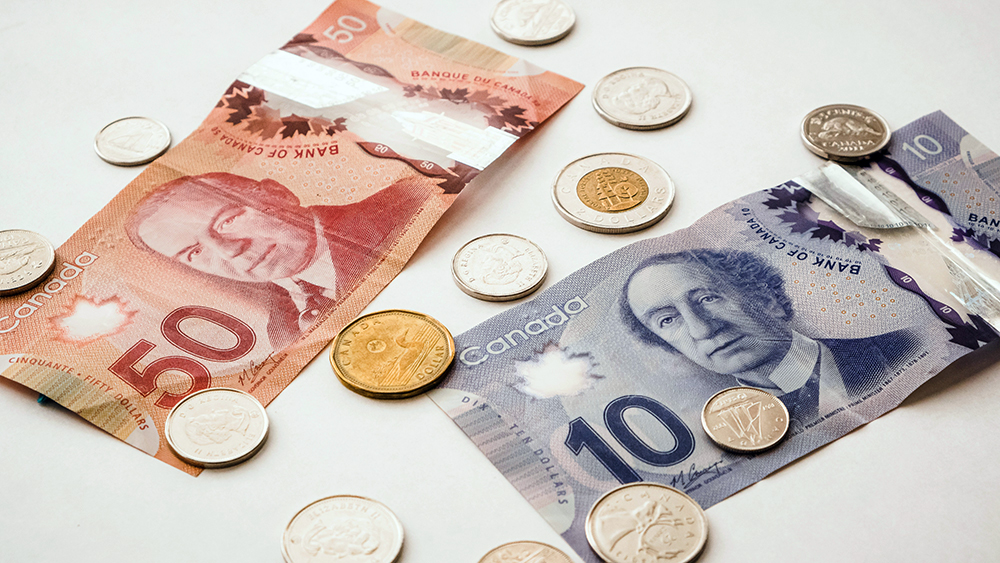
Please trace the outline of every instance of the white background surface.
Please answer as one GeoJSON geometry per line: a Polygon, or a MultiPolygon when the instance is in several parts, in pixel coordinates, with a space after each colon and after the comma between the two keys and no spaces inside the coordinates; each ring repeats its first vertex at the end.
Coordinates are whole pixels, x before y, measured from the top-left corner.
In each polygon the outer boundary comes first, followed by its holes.
{"type": "MultiPolygon", "coordinates": [[[[531,48],[504,43],[489,28],[492,1],[384,0],[381,4],[427,24],[493,46],[588,85],[576,99],[477,178],[429,235],[404,270],[367,310],[398,307],[428,312],[458,334],[511,305],[479,302],[460,292],[450,278],[450,258],[465,241],[488,232],[514,232],[540,243],[550,259],[549,285],[621,245],[680,229],[729,199],[782,182],[822,163],[799,143],[797,128],[805,112],[838,101],[866,106],[882,113],[895,128],[939,108],[993,149],[1000,149],[1000,4],[993,2],[810,1],[711,2],[571,0],[579,19],[573,32],[558,44],[531,48]],[[587,153],[625,151],[652,158],[670,172],[679,190],[674,208],[662,223],[636,234],[615,236],[587,233],[561,220],[550,203],[550,184],[563,165],[587,153]],[[608,125],[591,109],[591,88],[601,76],[622,66],[657,66],[683,77],[694,92],[694,107],[683,121],[663,131],[631,132],[608,125]]],[[[368,400],[344,389],[321,354],[270,406],[271,438],[260,454],[244,465],[191,477],[118,441],[62,408],[35,404],[36,393],[0,380],[0,561],[207,561],[280,562],[280,538],[287,522],[302,506],[326,495],[349,493],[373,497],[392,507],[407,529],[401,563],[474,563],[498,543],[531,538],[569,549],[455,425],[426,396],[396,403],[368,400]]],[[[327,0],[198,2],[191,0],[66,2],[2,0],[0,21],[0,229],[34,229],[59,246],[142,170],[104,164],[92,150],[94,134],[111,120],[130,115],[147,115],[167,124],[177,142],[195,129],[237,74],[290,39],[323,11],[327,0]]],[[[1000,557],[1000,416],[1000,349],[993,346],[949,368],[890,413],[708,510],[712,534],[701,562],[796,561],[827,562],[997,561],[1000,557]]]]}

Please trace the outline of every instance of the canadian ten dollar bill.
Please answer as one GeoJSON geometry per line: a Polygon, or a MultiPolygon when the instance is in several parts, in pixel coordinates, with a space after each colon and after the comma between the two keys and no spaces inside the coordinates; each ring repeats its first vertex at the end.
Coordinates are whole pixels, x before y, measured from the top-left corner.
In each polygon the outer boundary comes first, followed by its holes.
{"type": "MultiPolygon", "coordinates": [[[[907,395],[954,360],[997,338],[983,314],[995,311],[998,291],[982,280],[997,279],[998,259],[970,237],[952,237],[956,218],[929,204],[923,185],[948,177],[948,194],[982,194],[981,217],[998,211],[995,186],[965,165],[956,147],[974,147],[982,168],[995,167],[1000,161],[941,113],[935,113],[901,129],[885,160],[845,169],[834,165],[723,205],[684,230],[631,244],[581,269],[528,302],[502,313],[456,338],[458,358],[449,378],[431,395],[522,494],[586,561],[598,561],[585,540],[584,521],[596,498],[622,483],[651,480],[681,489],[707,508],[790,462],[896,407],[907,395]],[[727,453],[702,432],[700,417],[705,401],[721,389],[746,384],[778,394],[791,413],[789,438],[770,451],[755,455],[727,453]],[[897,156],[909,146],[938,156],[936,166],[922,166],[897,156]],[[823,193],[877,229],[855,224],[811,192],[823,193]]],[[[643,530],[670,516],[670,507],[647,506],[648,510],[600,515],[604,526],[622,531],[643,530]]],[[[760,416],[751,404],[724,413],[737,437],[751,441],[761,436],[760,416]]],[[[669,538],[643,545],[645,560],[659,560],[670,553],[669,538]]]]}
{"type": "MultiPolygon", "coordinates": [[[[198,471],[171,454],[162,430],[168,410],[189,394],[206,388],[227,387],[248,391],[266,406],[400,270],[432,226],[471,180],[517,140],[554,113],[582,88],[581,84],[473,42],[437,30],[363,0],[338,0],[304,31],[241,74],[198,129],[151,165],[57,250],[56,271],[34,291],[0,299],[0,375],[37,390],[138,449],[192,473],[198,471]]],[[[239,431],[247,414],[233,410],[200,421],[196,443],[218,442],[220,429],[239,431]]],[[[1,255],[0,269],[19,265],[1,255]]],[[[130,139],[117,139],[125,151],[130,139]]]]}

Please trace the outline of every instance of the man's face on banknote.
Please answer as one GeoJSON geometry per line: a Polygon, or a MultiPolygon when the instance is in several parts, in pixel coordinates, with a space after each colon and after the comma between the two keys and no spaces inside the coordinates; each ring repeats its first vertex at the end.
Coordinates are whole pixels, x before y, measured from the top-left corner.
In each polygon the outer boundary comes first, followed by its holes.
{"type": "Polygon", "coordinates": [[[167,200],[158,202],[158,207],[138,226],[137,233],[144,243],[157,253],[200,271],[239,281],[262,283],[289,277],[303,270],[311,261],[315,247],[315,229],[285,221],[278,215],[265,213],[251,206],[232,201],[222,195],[213,194],[199,185],[190,189],[178,188],[167,200]]]}
{"type": "Polygon", "coordinates": [[[646,267],[634,275],[627,290],[628,304],[636,318],[659,338],[699,365],[720,374],[737,375],[769,368],[780,361],[789,348],[791,334],[778,303],[751,299],[704,266],[691,262],[658,264],[646,267]]]}

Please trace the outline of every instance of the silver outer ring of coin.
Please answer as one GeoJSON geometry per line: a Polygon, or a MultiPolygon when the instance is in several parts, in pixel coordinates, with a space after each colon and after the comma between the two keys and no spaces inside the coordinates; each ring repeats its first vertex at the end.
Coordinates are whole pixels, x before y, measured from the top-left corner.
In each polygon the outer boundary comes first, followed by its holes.
{"type": "MultiPolygon", "coordinates": [[[[629,67],[612,72],[604,77],[595,85],[592,96],[592,103],[597,113],[607,121],[619,127],[635,130],[652,130],[667,127],[681,120],[689,112],[693,99],[693,94],[686,82],[672,73],[651,67],[629,67]],[[664,113],[656,113],[654,119],[643,118],[659,105],[632,117],[623,112],[616,112],[609,102],[603,104],[601,99],[609,95],[612,89],[624,81],[636,82],[636,75],[641,75],[645,78],[651,77],[663,83],[669,92],[679,94],[680,98],[664,113]]],[[[643,100],[651,100],[653,96],[645,96],[643,100]]]]}
{"type": "MultiPolygon", "coordinates": [[[[489,559],[494,554],[504,549],[518,546],[545,548],[552,550],[557,554],[562,557],[562,561],[552,561],[546,558],[542,563],[572,563],[571,559],[562,551],[550,545],[541,542],[525,540],[521,541],[510,542],[496,547],[483,556],[479,563],[491,563],[489,559]]],[[[498,559],[495,563],[501,563],[498,559]]],[[[528,561],[535,561],[535,558],[528,561]]]]}
{"type": "Polygon", "coordinates": [[[525,0],[500,0],[491,14],[491,26],[495,33],[503,39],[511,43],[527,46],[539,46],[556,42],[567,36],[575,25],[576,18],[575,13],[570,6],[561,0],[545,0],[546,4],[558,5],[569,13],[570,17],[569,21],[561,26],[555,33],[543,36],[534,36],[516,35],[515,31],[503,29],[502,23],[497,22],[502,19],[500,12],[505,5],[520,3],[539,3],[537,2],[525,2],[525,0]]]}
{"type": "Polygon", "coordinates": [[[699,539],[699,544],[692,553],[686,558],[671,561],[671,563],[688,563],[697,559],[703,551],[708,539],[708,521],[704,511],[696,501],[681,491],[668,486],[653,482],[635,482],[622,485],[607,492],[595,501],[585,520],[585,529],[586,537],[591,548],[598,557],[607,563],[623,563],[625,562],[613,559],[598,550],[592,527],[595,511],[605,499],[625,489],[641,486],[650,486],[663,489],[671,494],[675,494],[690,502],[697,509],[696,514],[700,521],[705,532],[699,539]]]}
{"type": "Polygon", "coordinates": [[[462,246],[454,256],[452,266],[453,279],[461,290],[467,294],[478,299],[495,302],[519,299],[536,291],[544,282],[547,272],[547,259],[541,248],[530,240],[520,236],[502,233],[484,235],[473,239],[462,246]],[[485,239],[514,239],[521,242],[538,253],[540,259],[539,274],[524,280],[530,283],[522,291],[504,292],[491,291],[486,287],[461,272],[460,260],[464,252],[471,246],[485,239]]]}
{"type": "MultiPolygon", "coordinates": [[[[151,162],[166,152],[171,142],[171,136],[168,128],[162,123],[154,119],[138,116],[132,116],[113,121],[100,130],[95,137],[94,148],[99,157],[111,164],[121,166],[134,166],[151,162]],[[121,129],[123,122],[136,122],[136,125],[126,125],[138,128],[151,126],[161,131],[160,142],[153,145],[138,147],[136,151],[110,145],[109,136],[117,129],[121,129]]],[[[141,130],[135,132],[141,134],[141,130]]]]}
{"type": "Polygon", "coordinates": [[[3,262],[13,261],[12,266],[19,262],[24,262],[8,274],[0,275],[0,296],[12,295],[26,291],[42,283],[54,269],[56,262],[54,249],[51,243],[40,235],[31,231],[16,229],[0,231],[0,253],[6,254],[11,251],[12,256],[3,259],[3,262]],[[27,241],[12,242],[9,238],[22,236],[27,237],[27,241]],[[32,248],[26,249],[24,243],[32,244],[32,248]],[[29,272],[22,272],[25,268],[29,268],[29,272]]]}
{"type": "Polygon", "coordinates": [[[164,434],[171,451],[179,458],[192,465],[207,468],[221,468],[238,464],[256,455],[262,448],[268,436],[269,430],[269,419],[263,405],[254,397],[248,393],[237,389],[222,387],[204,389],[190,394],[185,397],[172,408],[168,415],[164,424],[164,434]],[[185,452],[175,443],[170,431],[172,419],[184,404],[203,394],[218,393],[236,393],[244,398],[249,399],[254,407],[262,414],[263,426],[260,435],[251,447],[230,457],[224,458],[210,458],[200,457],[185,452]]]}
{"type": "Polygon", "coordinates": [[[290,532],[297,519],[313,507],[320,504],[338,500],[352,500],[363,503],[369,503],[381,509],[391,517],[392,532],[396,534],[396,541],[393,549],[394,553],[391,559],[384,561],[371,560],[370,563],[392,563],[397,561],[401,552],[404,539],[404,531],[401,523],[392,510],[382,503],[366,497],[351,495],[334,495],[317,500],[304,507],[294,515],[287,525],[282,537],[282,556],[286,563],[305,563],[313,562],[313,557],[306,560],[293,558],[289,551],[289,545],[294,540],[290,536],[290,532]]]}
{"type": "Polygon", "coordinates": [[[552,199],[559,214],[570,223],[580,228],[594,232],[610,234],[623,234],[648,228],[665,217],[672,205],[675,195],[674,183],[664,169],[650,160],[638,156],[622,153],[599,153],[575,160],[560,171],[553,186],[552,199]],[[577,184],[584,175],[592,171],[609,167],[627,168],[642,177],[649,187],[649,195],[638,211],[632,210],[615,213],[600,212],[586,206],[579,198],[576,191],[577,184]]]}
{"type": "Polygon", "coordinates": [[[846,163],[862,161],[883,150],[891,140],[891,130],[887,121],[879,114],[867,108],[849,104],[832,104],[815,109],[808,113],[803,119],[800,126],[800,138],[808,150],[823,158],[846,163]],[[820,114],[835,109],[850,111],[866,114],[878,122],[883,129],[884,134],[878,143],[861,153],[856,153],[828,150],[823,148],[809,138],[808,127],[810,119],[820,114]]]}
{"type": "Polygon", "coordinates": [[[701,414],[702,428],[714,444],[725,450],[737,453],[757,453],[773,448],[785,438],[790,426],[790,419],[789,412],[781,399],[770,393],[750,386],[737,386],[720,391],[707,400],[701,414]],[[740,447],[727,444],[711,431],[708,420],[708,408],[719,396],[741,390],[744,390],[763,395],[774,401],[780,408],[783,414],[784,422],[782,430],[777,438],[763,446],[754,446],[740,447]]]}

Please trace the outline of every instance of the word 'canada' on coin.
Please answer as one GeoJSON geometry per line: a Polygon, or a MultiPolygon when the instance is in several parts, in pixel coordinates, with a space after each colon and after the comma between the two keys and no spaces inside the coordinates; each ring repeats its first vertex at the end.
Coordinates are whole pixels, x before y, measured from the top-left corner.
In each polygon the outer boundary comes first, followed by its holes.
{"type": "Polygon", "coordinates": [[[53,270],[56,264],[54,247],[44,237],[31,231],[23,230],[0,230],[0,296],[11,295],[29,290],[42,282],[53,270]]]}
{"type": "Polygon", "coordinates": [[[773,447],[784,438],[789,429],[790,419],[788,410],[779,398],[763,390],[745,386],[722,390],[711,397],[706,403],[702,412],[702,426],[706,433],[715,444],[726,450],[743,453],[756,453],[773,447]]]}
{"type": "Polygon", "coordinates": [[[812,152],[823,158],[841,162],[856,162],[868,158],[884,149],[890,141],[891,133],[888,123],[881,115],[869,109],[860,106],[845,104],[834,104],[821,107],[807,114],[801,125],[801,138],[806,147],[812,152]]]}
{"type": "Polygon", "coordinates": [[[209,388],[190,394],[175,405],[168,415],[165,424],[165,434],[168,445],[179,458],[190,464],[207,468],[218,468],[238,464],[255,455],[263,446],[268,435],[269,423],[264,406],[251,395],[241,390],[228,388],[209,388]]]}
{"type": "Polygon", "coordinates": [[[672,73],[651,67],[632,67],[616,71],[602,78],[594,88],[592,101],[595,109],[602,118],[619,127],[635,130],[652,130],[669,126],[681,120],[688,112],[691,106],[693,97],[690,89],[684,81],[672,73]]]}
{"type": "Polygon", "coordinates": [[[114,121],[103,128],[95,137],[95,150],[100,157],[108,163],[120,166],[134,166],[150,162],[166,152],[170,145],[171,137],[168,127],[158,121],[143,117],[128,117],[114,121]]]}
{"type": "Polygon", "coordinates": [[[499,546],[490,551],[478,563],[572,563],[569,557],[559,549],[543,543],[532,541],[516,541],[499,546]]]}
{"type": "Polygon", "coordinates": [[[339,495],[320,499],[308,505],[297,513],[288,524],[282,538],[282,554],[286,563],[319,563],[327,561],[366,563],[394,563],[398,558],[403,544],[404,534],[402,525],[393,512],[383,504],[368,498],[350,495],[339,495]]]}
{"type": "Polygon", "coordinates": [[[521,298],[537,290],[543,284],[547,271],[547,261],[542,249],[528,239],[511,234],[491,234],[475,238],[464,245],[454,256],[452,267],[453,278],[462,291],[476,298],[489,301],[507,301],[521,298]]]}
{"type": "Polygon", "coordinates": [[[704,511],[694,500],[679,490],[653,482],[637,482],[623,485],[608,492],[596,501],[586,518],[586,535],[589,545],[602,560],[608,563],[632,563],[638,561],[653,561],[668,560],[674,563],[687,563],[697,558],[705,547],[708,535],[708,524],[704,511]]]}
{"type": "Polygon", "coordinates": [[[491,27],[503,39],[511,43],[528,46],[537,46],[555,42],[565,37],[575,25],[575,14],[570,6],[561,0],[501,0],[496,6],[491,17],[491,27]]]}
{"type": "Polygon", "coordinates": [[[341,330],[335,339],[330,354],[331,365],[336,375],[346,387],[362,395],[379,399],[399,399],[414,396],[434,386],[445,373],[455,357],[455,345],[452,335],[443,324],[427,315],[407,310],[384,310],[361,316],[341,330]]]}
{"type": "Polygon", "coordinates": [[[675,190],[673,182],[661,167],[649,160],[634,155],[619,153],[600,153],[581,158],[567,165],[559,174],[553,187],[553,202],[560,215],[570,223],[580,228],[601,233],[628,233],[646,228],[658,222],[667,214],[674,200],[675,190]]]}

